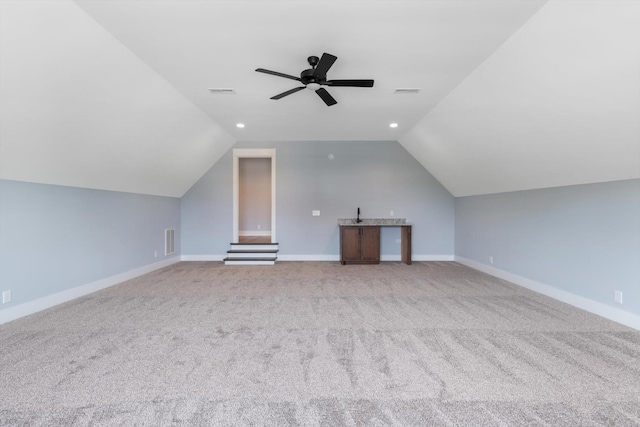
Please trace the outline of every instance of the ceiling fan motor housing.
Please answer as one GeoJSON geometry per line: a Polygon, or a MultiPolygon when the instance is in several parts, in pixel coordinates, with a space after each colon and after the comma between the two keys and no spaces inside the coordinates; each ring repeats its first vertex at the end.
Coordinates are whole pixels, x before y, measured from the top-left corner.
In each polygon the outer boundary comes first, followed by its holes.
{"type": "Polygon", "coordinates": [[[303,71],[302,71],[300,75],[300,78],[303,84],[307,84],[315,82],[320,83],[321,83],[326,80],[326,76],[325,78],[321,80],[316,78],[314,74],[315,70],[313,69],[308,69],[303,71]]]}

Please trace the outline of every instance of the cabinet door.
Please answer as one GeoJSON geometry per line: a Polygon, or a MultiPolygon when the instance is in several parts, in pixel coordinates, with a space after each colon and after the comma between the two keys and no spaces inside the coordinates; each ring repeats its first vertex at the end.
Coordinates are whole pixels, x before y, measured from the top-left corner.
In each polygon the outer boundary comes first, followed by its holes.
{"type": "Polygon", "coordinates": [[[361,227],[361,259],[364,261],[379,262],[380,258],[380,227],[367,226],[369,227],[361,227]]]}
{"type": "Polygon", "coordinates": [[[341,257],[342,261],[356,261],[360,259],[360,227],[346,227],[341,227],[341,257]]]}

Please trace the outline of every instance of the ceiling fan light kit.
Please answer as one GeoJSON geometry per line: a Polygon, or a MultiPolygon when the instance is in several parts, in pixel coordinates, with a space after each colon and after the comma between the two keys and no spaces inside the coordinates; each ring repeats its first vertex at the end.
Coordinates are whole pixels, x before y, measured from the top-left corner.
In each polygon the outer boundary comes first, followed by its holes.
{"type": "Polygon", "coordinates": [[[337,57],[327,53],[323,53],[322,57],[312,56],[306,58],[311,68],[301,72],[299,77],[286,74],[261,68],[256,69],[255,71],[273,75],[298,81],[304,85],[289,90],[272,97],[269,99],[277,100],[304,89],[308,89],[316,92],[320,98],[324,101],[327,106],[335,105],[337,102],[323,86],[350,87],[373,87],[375,80],[367,79],[345,80],[327,80],[327,73],[337,59],[337,57]]]}

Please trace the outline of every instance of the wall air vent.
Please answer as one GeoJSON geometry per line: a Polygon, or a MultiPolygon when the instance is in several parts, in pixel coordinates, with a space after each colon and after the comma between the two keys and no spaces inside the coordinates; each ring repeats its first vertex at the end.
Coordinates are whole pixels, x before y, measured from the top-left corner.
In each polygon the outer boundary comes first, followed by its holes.
{"type": "Polygon", "coordinates": [[[175,229],[165,229],[165,256],[171,254],[175,253],[175,229]]]}
{"type": "Polygon", "coordinates": [[[413,94],[418,93],[422,90],[419,88],[396,88],[394,92],[396,94],[413,94]]]}
{"type": "Polygon", "coordinates": [[[235,90],[232,88],[210,88],[208,89],[211,93],[220,94],[235,94],[235,90]]]}

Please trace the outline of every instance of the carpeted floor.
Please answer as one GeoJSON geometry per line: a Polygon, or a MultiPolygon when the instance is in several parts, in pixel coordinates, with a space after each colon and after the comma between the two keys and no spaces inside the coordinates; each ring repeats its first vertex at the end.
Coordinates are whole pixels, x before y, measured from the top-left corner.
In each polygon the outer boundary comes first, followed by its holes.
{"type": "Polygon", "coordinates": [[[640,333],[453,262],[384,263],[370,266],[342,266],[337,263],[282,262],[274,266],[226,266],[216,262],[180,263],[37,314],[0,326],[0,426],[218,425],[384,426],[389,425],[508,426],[621,426],[640,425],[640,333]]]}

